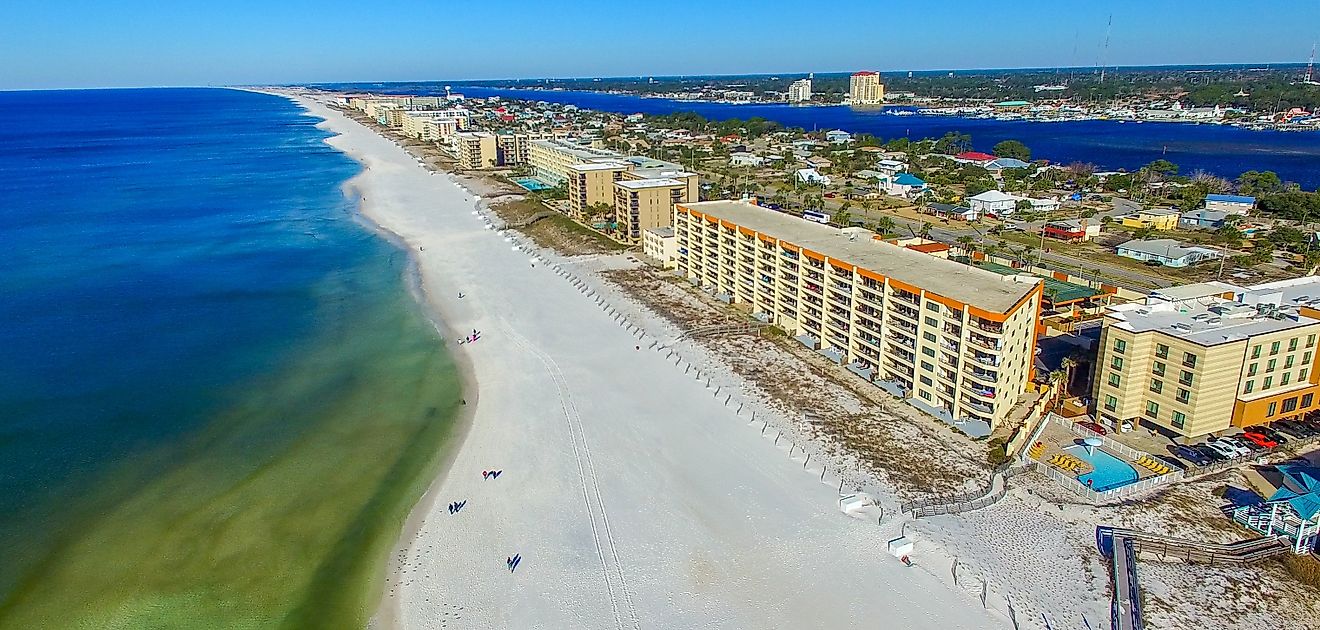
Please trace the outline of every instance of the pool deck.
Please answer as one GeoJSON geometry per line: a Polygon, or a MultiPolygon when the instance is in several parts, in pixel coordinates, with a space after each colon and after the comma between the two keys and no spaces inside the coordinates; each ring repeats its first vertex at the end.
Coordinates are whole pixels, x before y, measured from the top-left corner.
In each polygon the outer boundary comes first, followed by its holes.
{"type": "MultiPolygon", "coordinates": [[[[1051,423],[1046,426],[1039,439],[1045,446],[1036,459],[1045,464],[1056,454],[1066,454],[1075,456],[1075,449],[1064,450],[1081,443],[1081,437],[1065,428],[1051,423]]],[[[1132,468],[1137,473],[1137,481],[1150,477],[1156,476],[1154,472],[1140,465],[1121,454],[1109,449],[1103,449],[1109,454],[1122,461],[1132,468]]],[[[1090,463],[1080,456],[1087,465],[1086,472],[1091,472],[1090,463]]],[[[1070,475],[1074,473],[1063,471],[1070,475]]]]}

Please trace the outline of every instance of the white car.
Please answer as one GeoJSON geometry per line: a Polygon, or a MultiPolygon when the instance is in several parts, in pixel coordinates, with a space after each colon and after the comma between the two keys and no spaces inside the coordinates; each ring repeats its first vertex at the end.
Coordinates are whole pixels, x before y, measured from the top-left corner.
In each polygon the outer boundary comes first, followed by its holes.
{"type": "Polygon", "coordinates": [[[1209,446],[1224,455],[1231,458],[1246,456],[1251,454],[1249,450],[1244,447],[1233,442],[1222,438],[1217,438],[1214,440],[1207,442],[1209,446]]]}

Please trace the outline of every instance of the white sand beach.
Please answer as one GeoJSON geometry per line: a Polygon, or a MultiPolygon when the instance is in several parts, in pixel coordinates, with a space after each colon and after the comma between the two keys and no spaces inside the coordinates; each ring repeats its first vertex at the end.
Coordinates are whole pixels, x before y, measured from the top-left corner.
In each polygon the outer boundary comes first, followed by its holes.
{"type": "Polygon", "coordinates": [[[418,628],[754,628],[795,627],[990,628],[1010,625],[1003,613],[983,609],[978,597],[948,583],[949,566],[941,554],[916,550],[911,568],[885,553],[886,541],[899,535],[900,521],[886,516],[886,524],[851,518],[837,510],[840,476],[760,433],[765,418],[751,421],[752,406],[739,410],[740,391],[714,393],[681,356],[662,348],[673,340],[618,321],[602,297],[577,286],[572,265],[490,228],[478,210],[480,201],[443,174],[431,173],[393,142],[321,104],[300,97],[299,101],[339,136],[328,141],[365,165],[351,184],[364,199],[364,213],[406,243],[418,262],[427,299],[448,327],[462,334],[481,330],[477,343],[453,346],[470,364],[479,395],[471,427],[403,540],[374,624],[418,628]],[[505,559],[518,554],[522,563],[511,573],[505,559]],[[467,501],[458,515],[447,510],[452,501],[467,501]],[[482,479],[486,470],[502,470],[498,479],[482,479]]]}

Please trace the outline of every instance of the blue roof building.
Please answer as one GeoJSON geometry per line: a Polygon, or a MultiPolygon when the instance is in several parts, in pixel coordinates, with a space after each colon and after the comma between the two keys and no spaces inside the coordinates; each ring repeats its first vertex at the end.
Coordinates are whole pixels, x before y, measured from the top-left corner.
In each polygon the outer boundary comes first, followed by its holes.
{"type": "Polygon", "coordinates": [[[1210,211],[1220,211],[1235,214],[1247,214],[1250,210],[1254,208],[1256,201],[1255,197],[1218,194],[1207,195],[1204,209],[1210,211]]]}
{"type": "Polygon", "coordinates": [[[1307,553],[1315,549],[1320,532],[1320,468],[1304,460],[1294,460],[1289,462],[1250,470],[1247,476],[1255,490],[1264,498],[1263,502],[1236,506],[1233,511],[1233,518],[1251,529],[1269,536],[1286,536],[1292,541],[1294,553],[1307,553]]]}

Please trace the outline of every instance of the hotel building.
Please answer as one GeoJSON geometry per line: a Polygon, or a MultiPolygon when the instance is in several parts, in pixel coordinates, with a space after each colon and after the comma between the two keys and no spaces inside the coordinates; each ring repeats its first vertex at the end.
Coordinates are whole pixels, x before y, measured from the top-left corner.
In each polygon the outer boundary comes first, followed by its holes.
{"type": "Polygon", "coordinates": [[[614,202],[614,183],[623,178],[623,174],[632,168],[632,164],[622,161],[604,161],[572,164],[567,167],[567,187],[570,215],[576,219],[582,219],[588,208],[600,204],[612,207],[614,202]]]}
{"type": "Polygon", "coordinates": [[[859,228],[837,229],[768,210],[746,202],[712,201],[675,204],[676,271],[730,304],[744,305],[755,317],[776,324],[822,354],[945,421],[981,423],[986,433],[1008,418],[1031,378],[1043,284],[1038,277],[1001,275],[890,244],[859,228]]]}
{"type": "Polygon", "coordinates": [[[622,179],[614,183],[614,217],[617,227],[614,238],[623,242],[636,243],[641,242],[643,229],[671,226],[675,204],[687,201],[689,187],[687,182],[672,178],[655,178],[651,179],[622,179]]]}
{"type": "Polygon", "coordinates": [[[860,71],[850,76],[850,105],[879,105],[884,103],[884,87],[879,73],[871,71],[860,71]]]}
{"type": "Polygon", "coordinates": [[[1094,409],[1101,422],[1112,427],[1124,422],[1149,427],[1169,435],[1187,438],[1297,416],[1320,407],[1320,376],[1320,278],[1312,276],[1242,288],[1216,281],[1157,290],[1143,302],[1110,306],[1105,315],[1094,379],[1094,409]]]}
{"type": "Polygon", "coordinates": [[[499,163],[496,135],[488,132],[459,132],[454,137],[454,151],[458,168],[465,169],[478,169],[495,167],[499,163]]]}
{"type": "Polygon", "coordinates": [[[812,80],[810,76],[808,78],[797,80],[791,83],[788,92],[788,101],[791,103],[803,103],[811,101],[812,97],[812,80]]]}
{"type": "Polygon", "coordinates": [[[499,164],[507,166],[526,164],[530,162],[531,145],[533,141],[548,139],[552,137],[549,133],[508,132],[496,134],[499,154],[499,164]]]}
{"type": "Polygon", "coordinates": [[[568,180],[570,171],[569,167],[575,164],[623,160],[624,156],[616,152],[580,145],[564,139],[543,139],[530,141],[528,161],[533,168],[536,177],[548,183],[557,184],[568,180]]]}

